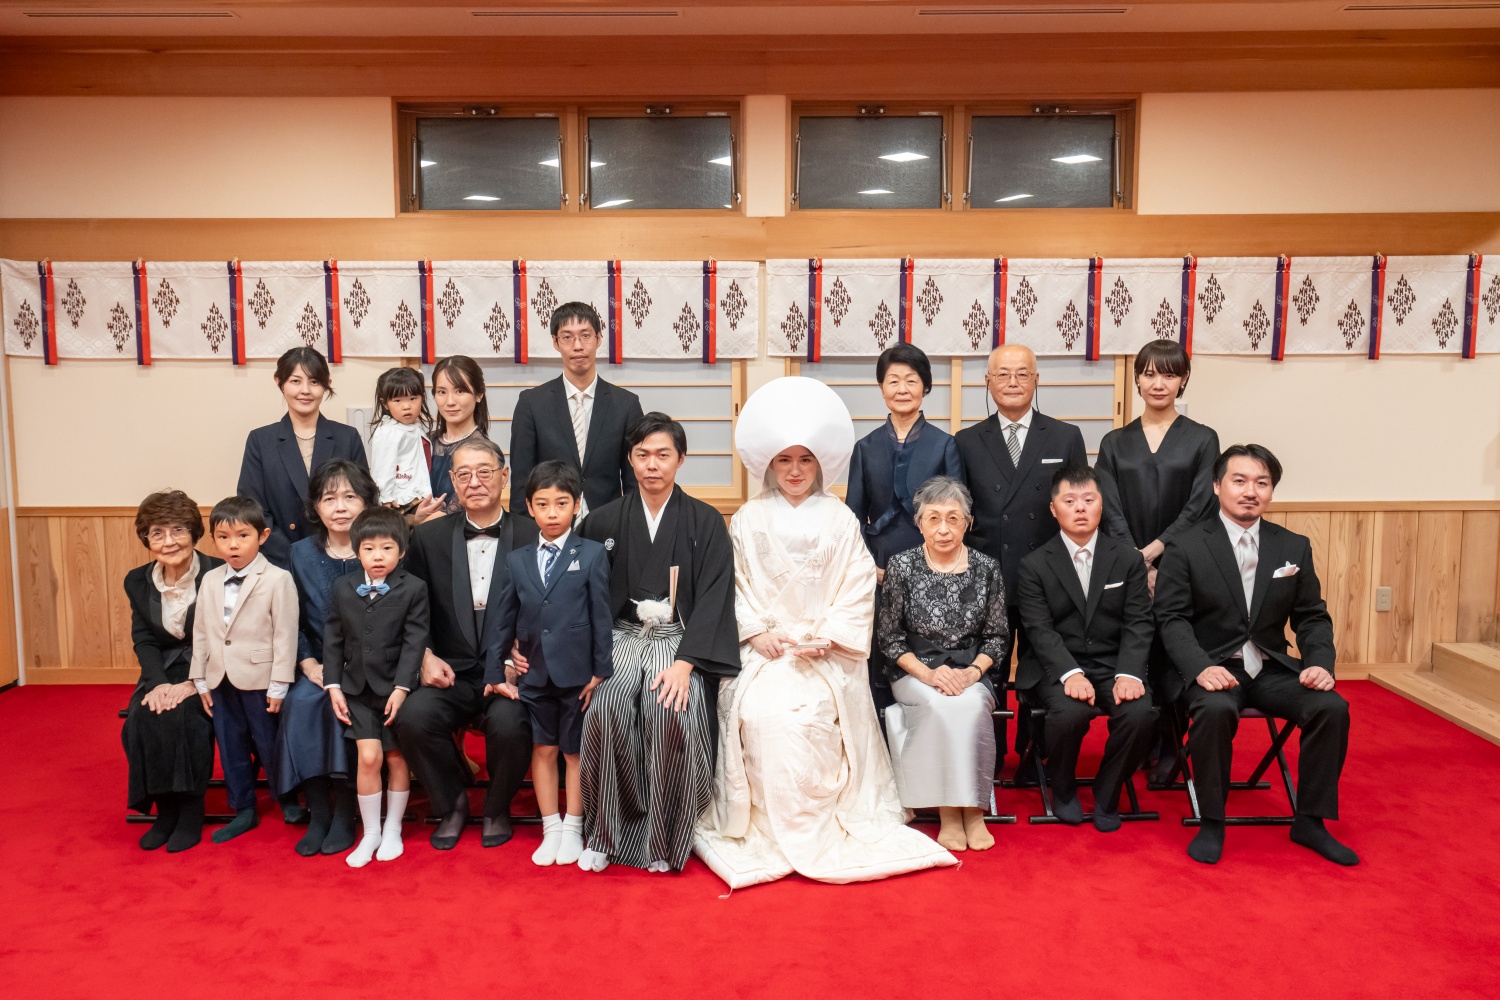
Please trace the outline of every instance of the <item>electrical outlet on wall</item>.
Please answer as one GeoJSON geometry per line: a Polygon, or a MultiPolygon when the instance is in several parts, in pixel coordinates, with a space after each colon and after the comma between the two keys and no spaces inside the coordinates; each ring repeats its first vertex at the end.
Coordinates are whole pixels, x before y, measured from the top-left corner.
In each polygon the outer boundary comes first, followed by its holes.
{"type": "Polygon", "coordinates": [[[1393,600],[1392,588],[1388,586],[1376,587],[1375,602],[1375,610],[1378,612],[1391,612],[1393,600]]]}

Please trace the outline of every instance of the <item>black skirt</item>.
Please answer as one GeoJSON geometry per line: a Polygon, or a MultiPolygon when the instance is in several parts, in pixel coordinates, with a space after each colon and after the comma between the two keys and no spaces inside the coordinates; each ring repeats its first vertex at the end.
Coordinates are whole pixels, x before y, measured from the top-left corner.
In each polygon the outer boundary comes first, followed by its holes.
{"type": "Polygon", "coordinates": [[[132,693],[121,737],[128,765],[128,807],[142,813],[149,813],[156,798],[169,794],[204,795],[212,773],[214,761],[214,733],[212,721],[202,707],[201,699],[194,693],[171,710],[158,715],[141,703],[148,691],[139,685],[132,693]]]}

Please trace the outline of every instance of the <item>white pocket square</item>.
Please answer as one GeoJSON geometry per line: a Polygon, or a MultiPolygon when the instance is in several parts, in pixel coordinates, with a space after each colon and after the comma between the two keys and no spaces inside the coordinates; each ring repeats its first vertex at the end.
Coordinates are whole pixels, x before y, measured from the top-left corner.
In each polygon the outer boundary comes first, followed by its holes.
{"type": "Polygon", "coordinates": [[[1117,588],[1123,586],[1123,581],[1116,581],[1118,582],[1109,583],[1105,584],[1103,588],[1101,588],[1105,590],[1117,588]]]}
{"type": "Polygon", "coordinates": [[[1289,563],[1273,572],[1273,579],[1289,577],[1296,575],[1299,571],[1299,566],[1289,563]]]}
{"type": "Polygon", "coordinates": [[[1057,464],[1062,462],[1063,458],[1044,458],[1040,460],[1040,464],[1057,464]]]}
{"type": "Polygon", "coordinates": [[[574,560],[568,567],[568,571],[577,571],[581,569],[580,564],[578,560],[574,560]]]}

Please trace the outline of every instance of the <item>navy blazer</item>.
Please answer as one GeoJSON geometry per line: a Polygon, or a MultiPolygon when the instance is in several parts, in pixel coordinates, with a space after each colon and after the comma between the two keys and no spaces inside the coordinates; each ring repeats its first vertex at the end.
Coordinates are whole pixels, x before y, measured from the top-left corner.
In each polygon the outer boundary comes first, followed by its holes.
{"type": "MultiPolygon", "coordinates": [[[[252,430],[247,437],[237,489],[238,494],[256,499],[265,511],[271,536],[261,550],[270,562],[283,569],[290,569],[290,545],[313,534],[306,515],[309,474],[304,465],[289,415],[284,415],[279,422],[252,430]]],[[[350,460],[364,468],[369,468],[363,442],[353,427],[319,415],[311,464],[314,470],[328,460],[338,458],[350,460]]]]}
{"type": "Polygon", "coordinates": [[[914,495],[929,479],[941,475],[963,480],[963,466],[954,437],[919,416],[898,455],[891,419],[855,444],[849,469],[846,503],[855,514],[864,534],[866,544],[878,567],[884,569],[890,556],[922,544],[923,538],[915,523],[914,495]],[[897,485],[903,486],[902,496],[897,496],[897,485]]]}
{"type": "Polygon", "coordinates": [[[610,606],[610,564],[605,546],[574,534],[568,536],[565,549],[559,554],[544,585],[537,566],[539,541],[511,551],[507,557],[508,570],[498,604],[486,612],[485,684],[500,684],[505,682],[503,662],[514,640],[530,665],[519,684],[539,688],[549,681],[561,688],[583,687],[595,676],[605,680],[612,676],[612,618],[610,606]]]}

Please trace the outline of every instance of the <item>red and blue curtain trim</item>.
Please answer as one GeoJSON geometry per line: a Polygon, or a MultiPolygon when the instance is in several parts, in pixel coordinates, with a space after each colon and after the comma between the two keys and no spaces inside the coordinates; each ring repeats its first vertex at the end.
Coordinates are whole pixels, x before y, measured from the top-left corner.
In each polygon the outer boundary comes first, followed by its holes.
{"type": "Polygon", "coordinates": [[[58,364],[58,349],[55,325],[56,316],[55,290],[50,259],[38,262],[39,289],[42,314],[42,354],[45,365],[54,366],[58,364]]]}
{"type": "Polygon", "coordinates": [[[149,326],[148,285],[147,268],[144,260],[138,260],[132,263],[133,288],[137,349],[137,360],[139,365],[149,366],[152,362],[149,326]]]}
{"type": "Polygon", "coordinates": [[[1188,356],[1192,356],[1192,347],[1197,261],[1195,256],[1188,255],[1183,258],[1183,270],[1182,274],[1179,342],[1188,356]]]}
{"type": "Polygon", "coordinates": [[[1278,256],[1275,290],[1275,309],[1273,319],[1271,353],[1272,360],[1279,361],[1283,360],[1285,355],[1288,311],[1290,304],[1290,283],[1292,262],[1290,256],[1278,256]]]}
{"type": "Polygon", "coordinates": [[[327,360],[331,363],[342,363],[342,348],[340,324],[340,308],[338,274],[338,264],[336,260],[324,260],[325,284],[325,297],[328,347],[327,360]]]}
{"type": "Polygon", "coordinates": [[[1008,281],[1008,262],[1006,258],[994,258],[994,299],[992,349],[1002,346],[1005,342],[1007,281],[1008,281]]]}
{"type": "Polygon", "coordinates": [[[1088,288],[1086,300],[1085,356],[1088,361],[1098,361],[1100,356],[1100,318],[1102,299],[1102,279],[1103,261],[1102,257],[1090,257],[1089,261],[1088,288]]]}
{"type": "Polygon", "coordinates": [[[899,308],[897,335],[900,343],[908,344],[912,342],[914,302],[914,258],[908,257],[902,260],[900,271],[899,308]]]}
{"type": "Polygon", "coordinates": [[[422,364],[432,364],[436,363],[434,299],[434,280],[432,262],[428,260],[417,261],[419,276],[420,324],[420,358],[422,364]]]}
{"type": "Polygon", "coordinates": [[[613,365],[621,364],[623,360],[623,315],[622,311],[623,285],[622,262],[617,259],[607,261],[608,283],[608,311],[605,335],[608,341],[608,362],[613,365]]]}
{"type": "Polygon", "coordinates": [[[1463,330],[1462,358],[1472,360],[1476,358],[1477,350],[1478,317],[1480,302],[1480,286],[1482,267],[1482,254],[1469,254],[1465,284],[1465,300],[1463,330]]]}
{"type": "Polygon", "coordinates": [[[717,364],[717,260],[710,259],[703,262],[703,312],[702,363],[707,364],[717,364]]]}
{"type": "Polygon", "coordinates": [[[1383,321],[1382,308],[1386,270],[1386,258],[1378,253],[1372,259],[1372,276],[1370,310],[1370,328],[1368,354],[1369,360],[1378,360],[1380,356],[1383,321]]]}
{"type": "Polygon", "coordinates": [[[237,366],[246,365],[245,332],[245,310],[243,276],[240,261],[236,259],[227,262],[230,299],[230,342],[232,363],[237,366]]]}
{"type": "Polygon", "coordinates": [[[514,295],[513,304],[515,335],[515,352],[514,361],[518,364],[525,364],[529,362],[528,341],[528,318],[526,280],[527,276],[527,267],[525,259],[513,260],[513,279],[514,295]]]}
{"type": "Polygon", "coordinates": [[[822,258],[817,258],[809,258],[808,287],[807,345],[806,360],[810,362],[821,361],[821,316],[822,258]]]}

